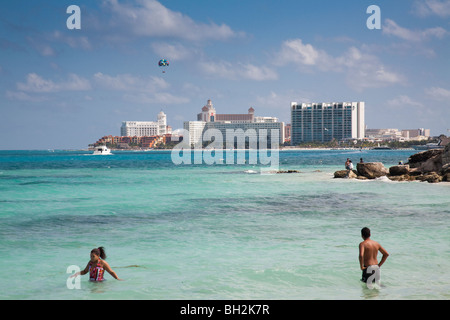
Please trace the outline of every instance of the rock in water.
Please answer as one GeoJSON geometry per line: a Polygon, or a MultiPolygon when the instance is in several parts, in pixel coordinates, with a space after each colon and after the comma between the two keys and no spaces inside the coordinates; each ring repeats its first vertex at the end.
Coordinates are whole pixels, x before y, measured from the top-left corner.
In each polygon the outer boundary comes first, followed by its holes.
{"type": "Polygon", "coordinates": [[[352,179],[357,178],[357,175],[354,170],[350,170],[349,169],[347,178],[352,179]]]}
{"type": "Polygon", "coordinates": [[[421,176],[416,177],[416,179],[422,181],[426,181],[430,183],[437,183],[443,181],[443,179],[440,175],[435,172],[430,172],[432,173],[428,173],[421,176]]]}
{"type": "Polygon", "coordinates": [[[392,176],[397,176],[404,175],[409,173],[409,165],[396,165],[398,166],[393,166],[389,168],[389,174],[392,176]]]}
{"type": "Polygon", "coordinates": [[[358,175],[366,177],[370,179],[374,179],[380,177],[385,176],[390,172],[384,166],[381,162],[371,162],[367,163],[357,163],[357,169],[358,175]]]}
{"type": "Polygon", "coordinates": [[[347,175],[347,170],[338,170],[340,171],[336,171],[334,174],[334,178],[345,178],[347,175]]]}
{"type": "Polygon", "coordinates": [[[353,169],[353,171],[347,170],[339,170],[334,173],[334,178],[356,178],[357,176],[357,175],[353,169]]]}
{"type": "Polygon", "coordinates": [[[407,175],[409,174],[405,174],[403,175],[389,175],[388,178],[393,181],[415,181],[415,177],[413,176],[407,175]]]}
{"type": "Polygon", "coordinates": [[[443,149],[432,149],[430,150],[424,151],[410,156],[408,162],[410,168],[418,168],[422,172],[430,172],[435,171],[435,172],[440,170],[442,166],[442,159],[443,149]]]}
{"type": "Polygon", "coordinates": [[[450,143],[448,143],[444,149],[443,153],[442,154],[442,167],[441,171],[442,175],[445,175],[450,174],[450,143]]]}

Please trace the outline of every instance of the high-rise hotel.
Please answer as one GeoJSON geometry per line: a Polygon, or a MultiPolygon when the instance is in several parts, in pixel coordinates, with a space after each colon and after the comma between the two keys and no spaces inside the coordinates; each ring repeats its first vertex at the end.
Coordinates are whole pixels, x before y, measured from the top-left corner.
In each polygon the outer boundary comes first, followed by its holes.
{"type": "Polygon", "coordinates": [[[327,142],[334,139],[338,140],[351,139],[363,139],[365,136],[365,117],[364,115],[365,103],[363,102],[305,103],[291,102],[291,144],[296,145],[303,142],[327,142]]]}
{"type": "Polygon", "coordinates": [[[272,130],[278,131],[278,144],[284,143],[284,122],[279,122],[277,117],[269,117],[255,116],[254,112],[254,108],[250,107],[247,114],[217,114],[210,99],[202,109],[202,113],[197,114],[197,121],[184,121],[184,129],[189,131],[190,143],[195,144],[201,142],[204,134],[208,129],[215,129],[220,131],[224,140],[229,138],[226,133],[232,131],[231,139],[244,137],[246,139],[258,140],[262,134],[266,134],[267,141],[272,141],[272,130]]]}

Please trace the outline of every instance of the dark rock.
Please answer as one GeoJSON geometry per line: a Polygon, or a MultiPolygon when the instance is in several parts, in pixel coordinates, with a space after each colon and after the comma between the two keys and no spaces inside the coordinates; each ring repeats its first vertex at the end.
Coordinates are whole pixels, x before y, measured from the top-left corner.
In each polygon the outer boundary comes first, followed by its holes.
{"type": "Polygon", "coordinates": [[[296,170],[281,170],[277,171],[277,173],[300,173],[300,171],[296,170]]]}
{"type": "Polygon", "coordinates": [[[414,181],[415,179],[415,177],[408,174],[403,174],[405,175],[397,175],[393,176],[389,175],[387,176],[390,180],[395,181],[414,181]]]}
{"type": "Polygon", "coordinates": [[[441,170],[441,174],[443,175],[449,173],[450,173],[450,163],[445,165],[444,165],[441,170]]]}
{"type": "Polygon", "coordinates": [[[415,168],[411,169],[410,167],[409,174],[411,176],[418,176],[422,174],[420,170],[417,169],[419,168],[415,168]]]}
{"type": "Polygon", "coordinates": [[[431,183],[437,183],[442,181],[443,179],[444,178],[435,172],[430,172],[432,173],[427,173],[416,177],[415,179],[418,180],[431,183]]]}
{"type": "Polygon", "coordinates": [[[384,166],[382,163],[378,162],[370,162],[368,163],[357,163],[357,171],[358,175],[366,177],[370,179],[374,179],[379,177],[386,176],[389,172],[384,166]]]}
{"type": "Polygon", "coordinates": [[[409,165],[397,165],[389,168],[389,174],[392,176],[399,176],[404,175],[409,173],[409,165]]]}
{"type": "Polygon", "coordinates": [[[437,183],[443,181],[450,182],[450,143],[443,149],[433,149],[424,151],[410,156],[409,161],[406,165],[397,165],[386,169],[381,162],[357,163],[357,171],[339,170],[334,173],[334,178],[346,178],[369,179],[374,179],[379,177],[386,176],[393,181],[412,181],[417,180],[432,183],[437,183]]]}
{"type": "Polygon", "coordinates": [[[442,176],[442,181],[449,182],[450,182],[450,172],[448,173],[447,173],[443,175],[442,176]]]}
{"type": "MultiPolygon", "coordinates": [[[[411,168],[419,168],[423,166],[423,164],[431,159],[436,159],[441,157],[443,153],[443,149],[430,149],[432,150],[423,151],[416,154],[410,156],[407,163],[410,167],[411,168]]],[[[442,159],[440,159],[441,163],[442,166],[442,159]]]]}
{"type": "Polygon", "coordinates": [[[357,174],[355,170],[352,171],[348,170],[339,170],[334,173],[334,178],[356,178],[357,176],[357,174]]]}
{"type": "Polygon", "coordinates": [[[443,174],[443,175],[449,172],[450,172],[450,143],[445,146],[442,156],[442,169],[441,174],[443,174]]]}

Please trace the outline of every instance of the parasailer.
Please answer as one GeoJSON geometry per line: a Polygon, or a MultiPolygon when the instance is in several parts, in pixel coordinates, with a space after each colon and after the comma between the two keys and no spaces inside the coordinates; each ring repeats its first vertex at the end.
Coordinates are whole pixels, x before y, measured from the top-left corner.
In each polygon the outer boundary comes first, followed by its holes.
{"type": "MultiPolygon", "coordinates": [[[[158,64],[160,66],[158,67],[165,68],[169,66],[169,61],[165,59],[161,59],[158,64]]],[[[164,68],[162,72],[165,73],[165,72],[164,68]]]]}

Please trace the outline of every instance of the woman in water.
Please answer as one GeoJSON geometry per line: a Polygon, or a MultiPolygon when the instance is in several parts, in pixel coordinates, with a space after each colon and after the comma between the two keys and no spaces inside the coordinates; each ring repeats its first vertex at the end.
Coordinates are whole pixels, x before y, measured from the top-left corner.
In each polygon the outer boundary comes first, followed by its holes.
{"type": "Polygon", "coordinates": [[[79,275],[83,275],[89,272],[90,277],[90,281],[103,281],[103,275],[105,270],[115,278],[115,279],[120,280],[115,272],[111,269],[109,265],[104,259],[106,259],[106,256],[104,247],[95,248],[91,251],[90,256],[90,260],[83,271],[75,273],[72,277],[75,277],[79,275]]]}

